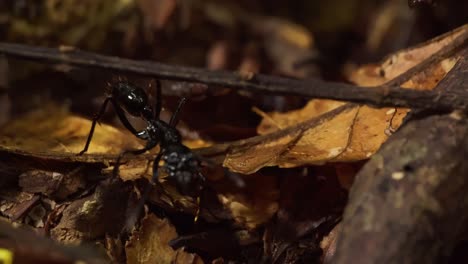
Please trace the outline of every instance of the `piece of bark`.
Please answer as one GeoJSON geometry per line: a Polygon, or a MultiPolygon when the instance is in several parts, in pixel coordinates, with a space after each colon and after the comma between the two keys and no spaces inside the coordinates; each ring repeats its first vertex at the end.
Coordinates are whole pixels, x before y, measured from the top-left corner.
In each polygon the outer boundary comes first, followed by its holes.
{"type": "Polygon", "coordinates": [[[52,171],[38,170],[33,170],[27,171],[19,175],[18,185],[21,187],[23,191],[31,193],[39,193],[55,199],[62,200],[75,193],[79,190],[85,188],[86,184],[84,177],[77,173],[81,167],[77,167],[79,168],[69,173],[61,173],[52,171]]]}
{"type": "Polygon", "coordinates": [[[468,217],[468,179],[466,175],[468,171],[468,163],[463,159],[468,153],[468,120],[460,120],[449,115],[443,115],[414,121],[407,125],[386,143],[379,152],[364,167],[357,177],[350,194],[350,202],[345,212],[341,233],[338,238],[337,251],[331,263],[436,263],[447,258],[450,254],[457,241],[457,236],[466,228],[465,224],[468,217]]]}
{"type": "Polygon", "coordinates": [[[3,190],[0,194],[0,211],[2,215],[7,217],[14,222],[22,217],[39,201],[40,197],[37,195],[17,191],[9,190],[3,190]]]}

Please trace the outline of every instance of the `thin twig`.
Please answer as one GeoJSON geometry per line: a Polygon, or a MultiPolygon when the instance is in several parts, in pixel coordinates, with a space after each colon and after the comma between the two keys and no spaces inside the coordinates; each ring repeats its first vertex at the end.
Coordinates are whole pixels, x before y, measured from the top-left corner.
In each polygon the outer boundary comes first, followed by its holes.
{"type": "MultiPolygon", "coordinates": [[[[57,49],[38,47],[28,45],[5,43],[0,43],[0,53],[13,57],[31,60],[64,63],[84,67],[92,67],[142,75],[165,79],[182,81],[197,82],[218,86],[239,89],[244,89],[254,92],[270,93],[308,97],[339,100],[372,105],[378,107],[394,107],[427,108],[446,111],[456,109],[465,110],[468,106],[468,93],[458,91],[448,91],[442,94],[434,91],[420,91],[409,89],[403,89],[397,86],[384,85],[375,87],[362,87],[344,83],[328,82],[316,79],[299,80],[265,75],[261,74],[255,75],[251,78],[236,72],[218,71],[212,71],[200,68],[176,66],[146,61],[138,61],[116,57],[106,56],[74,49],[57,49]]],[[[468,41],[468,30],[467,30],[427,61],[432,62],[440,60],[440,54],[447,54],[466,45],[468,41]]],[[[414,75],[414,68],[407,71],[414,75]]],[[[422,70],[417,65],[415,70],[422,70]]]]}

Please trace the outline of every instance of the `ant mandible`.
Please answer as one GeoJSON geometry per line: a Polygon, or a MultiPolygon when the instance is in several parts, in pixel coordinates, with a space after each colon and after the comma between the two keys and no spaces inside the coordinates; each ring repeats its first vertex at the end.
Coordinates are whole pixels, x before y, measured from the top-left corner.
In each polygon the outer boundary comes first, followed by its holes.
{"type": "Polygon", "coordinates": [[[112,104],[122,124],[133,134],[137,137],[146,141],[145,147],[141,149],[131,150],[125,151],[120,154],[118,159],[114,168],[114,173],[117,174],[120,160],[125,154],[132,154],[136,155],[141,154],[153,148],[159,144],[160,150],[153,163],[153,173],[152,182],[156,183],[158,179],[158,167],[160,160],[164,161],[163,168],[167,171],[169,178],[175,182],[177,188],[182,194],[194,197],[199,197],[201,191],[205,180],[204,176],[199,172],[200,160],[189,148],[182,144],[180,133],[175,127],[178,122],[178,115],[186,100],[182,98],[168,123],[160,119],[160,115],[162,107],[161,96],[161,85],[159,79],[156,82],[156,97],[154,109],[149,105],[147,93],[141,88],[130,83],[121,81],[114,84],[110,85],[110,90],[97,115],[95,115],[92,121],[92,125],[84,149],[78,154],[81,155],[87,151],[94,133],[96,124],[104,112],[109,102],[112,104]],[[147,126],[144,130],[138,131],[134,128],[125,116],[125,112],[133,116],[142,118],[146,121],[147,126]]]}

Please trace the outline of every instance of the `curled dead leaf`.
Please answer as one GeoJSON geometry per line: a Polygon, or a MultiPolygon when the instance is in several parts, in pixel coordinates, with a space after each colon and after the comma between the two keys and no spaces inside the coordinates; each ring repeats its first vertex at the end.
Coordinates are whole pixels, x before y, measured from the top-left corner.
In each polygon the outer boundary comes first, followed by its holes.
{"type": "Polygon", "coordinates": [[[140,230],[134,232],[125,246],[125,249],[127,257],[127,263],[159,263],[164,264],[181,263],[195,263],[200,264],[204,262],[195,254],[186,253],[183,249],[174,250],[169,246],[169,242],[178,236],[174,226],[166,219],[161,219],[152,214],[146,216],[142,221],[140,230]]]}

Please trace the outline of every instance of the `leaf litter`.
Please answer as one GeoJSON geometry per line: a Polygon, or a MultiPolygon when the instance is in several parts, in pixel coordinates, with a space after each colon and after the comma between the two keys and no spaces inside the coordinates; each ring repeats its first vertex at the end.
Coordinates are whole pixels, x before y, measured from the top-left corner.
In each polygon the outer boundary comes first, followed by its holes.
{"type": "MultiPolygon", "coordinates": [[[[368,159],[402,123],[409,109],[397,108],[376,108],[328,100],[310,100],[303,108],[283,113],[277,112],[266,113],[257,108],[262,120],[257,129],[259,136],[228,143],[198,140],[183,142],[189,146],[203,147],[197,153],[206,154],[228,169],[245,175],[246,189],[236,189],[228,181],[219,166],[206,174],[215,193],[212,197],[202,197],[201,219],[217,224],[229,221],[233,226],[217,238],[236,237],[234,244],[247,245],[259,243],[258,235],[263,228],[264,257],[277,262],[281,260],[290,263],[308,257],[314,258],[325,249],[326,256],[332,254],[334,227],[344,200],[341,189],[345,184],[339,178],[354,176],[356,162],[368,159]],[[276,171],[269,170],[273,166],[293,169],[276,171]],[[303,208],[295,204],[298,200],[310,204],[303,208]],[[329,233],[329,239],[323,241],[321,250],[317,245],[329,233]]],[[[152,177],[151,161],[158,148],[143,156],[128,157],[120,168],[119,176],[124,182],[101,181],[102,177],[92,181],[93,187],[85,186],[91,175],[111,175],[114,160],[121,151],[141,147],[141,143],[125,130],[104,124],[98,125],[88,154],[83,157],[75,156],[82,148],[89,131],[90,121],[74,115],[64,106],[47,105],[39,110],[24,115],[1,127],[0,156],[13,158],[20,162],[29,161],[31,165],[15,169],[14,173],[21,172],[19,188],[14,195],[20,198],[2,204],[2,213],[11,219],[18,219],[25,215],[44,225],[47,233],[62,243],[78,244],[109,236],[113,239],[120,234],[129,210],[138,202],[140,185],[148,184],[140,179],[152,177]],[[60,205],[46,206],[47,200],[43,196],[57,200],[60,205]],[[44,213],[32,213],[39,202],[44,213]],[[37,185],[31,184],[30,179],[37,181],[37,185]],[[45,181],[49,184],[39,188],[45,181]]],[[[188,238],[184,230],[177,230],[174,214],[194,215],[198,207],[194,199],[180,195],[172,185],[164,180],[164,174],[160,184],[156,185],[150,197],[150,203],[168,211],[160,217],[146,211],[138,228],[132,231],[124,247],[126,263],[153,263],[156,258],[162,263],[205,263],[198,254],[188,253],[184,247],[175,249],[169,245],[177,239],[185,238],[193,243],[193,248],[207,248],[218,241],[196,240],[217,232],[208,232],[188,238]]],[[[414,48],[395,53],[379,64],[363,66],[355,69],[349,66],[348,81],[363,86],[374,86],[388,82],[440,49],[467,28],[465,27],[444,37],[414,48]]],[[[433,89],[455,63],[457,58],[451,57],[429,67],[403,84],[404,88],[433,89]]],[[[308,32],[287,23],[272,19],[264,21],[277,30],[275,38],[307,46],[304,50],[310,50],[313,40],[308,32]]],[[[284,73],[292,70],[293,60],[283,64],[277,63],[284,73]]],[[[170,14],[151,22],[153,27],[161,27],[170,14]]],[[[268,52],[279,52],[273,44],[268,52]]],[[[111,252],[111,245],[105,245],[106,251],[111,252]]],[[[223,262],[222,257],[212,263],[223,262]]],[[[228,250],[240,250],[234,246],[228,250]]]]}

